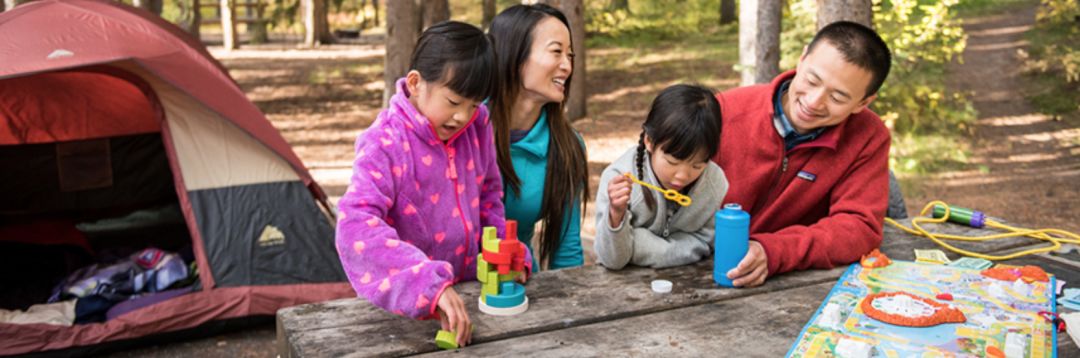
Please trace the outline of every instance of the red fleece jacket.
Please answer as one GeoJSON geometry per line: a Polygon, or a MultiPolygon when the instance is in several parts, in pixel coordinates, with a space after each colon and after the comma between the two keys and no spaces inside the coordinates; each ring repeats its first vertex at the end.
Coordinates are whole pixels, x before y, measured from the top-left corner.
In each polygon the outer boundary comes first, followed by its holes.
{"type": "Polygon", "coordinates": [[[767,256],[769,276],[789,271],[813,268],[828,268],[853,262],[880,245],[882,240],[883,220],[887,207],[889,132],[878,116],[867,109],[826,130],[817,139],[800,144],[785,153],[784,143],[773,123],[773,98],[778,85],[796,75],[793,70],[776,77],[771,83],[732,89],[717,94],[722,112],[722,131],[719,151],[713,159],[727,173],[730,186],[724,203],[738,203],[751,214],[750,238],[761,243],[767,256]]]}

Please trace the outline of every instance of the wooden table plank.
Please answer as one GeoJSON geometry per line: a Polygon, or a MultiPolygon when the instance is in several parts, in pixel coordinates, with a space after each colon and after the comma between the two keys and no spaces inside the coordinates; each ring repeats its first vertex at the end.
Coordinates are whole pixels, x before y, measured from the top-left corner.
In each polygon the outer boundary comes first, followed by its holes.
{"type": "MultiPolygon", "coordinates": [[[[711,260],[698,264],[659,270],[636,268],[614,271],[597,266],[542,272],[534,276],[527,285],[530,308],[528,312],[512,318],[494,317],[478,313],[476,303],[480,285],[476,282],[460,283],[454,287],[465,301],[476,328],[474,343],[488,342],[558,330],[687,307],[762,295],[826,282],[831,284],[843,273],[844,269],[802,271],[772,277],[761,287],[746,289],[718,289],[711,279],[711,260]],[[648,287],[653,279],[668,279],[676,284],[671,295],[654,295],[648,287]]],[[[431,321],[414,321],[385,312],[362,299],[355,298],[286,308],[278,312],[279,349],[282,356],[315,357],[361,355],[394,355],[413,354],[436,351],[432,340],[439,323],[431,321]]],[[[909,261],[914,258],[912,248],[937,248],[933,241],[908,235],[887,225],[882,249],[888,256],[909,261]]],[[[1020,246],[1032,241],[1018,238],[979,243],[959,242],[956,246],[986,252],[1020,246]]],[[[943,225],[932,230],[955,234],[980,235],[988,232],[956,225],[943,225]]]]}
{"type": "MultiPolygon", "coordinates": [[[[430,357],[442,357],[460,353],[481,356],[499,356],[512,352],[516,356],[570,357],[585,356],[719,356],[748,357],[777,357],[785,355],[806,324],[827,296],[835,281],[770,293],[763,296],[754,296],[694,306],[645,315],[475,345],[462,350],[437,352],[424,355],[430,357]]],[[[1080,282],[1080,270],[1075,266],[1038,257],[1028,257],[1007,262],[1016,265],[1038,265],[1070,282],[1080,282]]],[[[1080,351],[1066,333],[1058,333],[1059,357],[1080,357],[1080,351]]]]}
{"type": "MultiPolygon", "coordinates": [[[[478,312],[476,303],[480,287],[477,282],[460,283],[454,287],[465,301],[475,326],[474,343],[532,334],[701,304],[763,294],[774,291],[834,281],[843,273],[843,269],[808,271],[798,275],[782,275],[760,287],[745,289],[717,288],[712,281],[710,262],[703,262],[695,265],[658,270],[640,268],[612,271],[596,266],[543,272],[536,275],[527,286],[530,305],[528,312],[510,318],[491,316],[478,312]],[[660,295],[652,293],[649,284],[654,279],[668,279],[675,283],[672,294],[660,295]]],[[[436,351],[433,339],[439,324],[433,321],[414,321],[388,313],[361,299],[345,299],[284,309],[278,312],[278,328],[286,342],[282,356],[314,357],[360,355],[401,355],[436,351]]]]}

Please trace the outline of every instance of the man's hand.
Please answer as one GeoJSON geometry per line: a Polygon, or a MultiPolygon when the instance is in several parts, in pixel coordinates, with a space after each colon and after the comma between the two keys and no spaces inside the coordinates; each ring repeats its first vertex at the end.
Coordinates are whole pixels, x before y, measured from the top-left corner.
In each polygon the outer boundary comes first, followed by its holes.
{"type": "Polygon", "coordinates": [[[460,297],[452,287],[447,287],[443,292],[438,301],[437,306],[437,311],[439,314],[441,326],[443,330],[456,332],[457,343],[459,347],[464,347],[466,344],[471,342],[472,325],[470,321],[464,304],[460,297]]]}
{"type": "Polygon", "coordinates": [[[768,273],[767,256],[761,244],[754,240],[750,240],[747,253],[737,266],[727,273],[727,277],[733,280],[732,284],[736,287],[751,287],[758,286],[764,283],[768,273]]]}
{"type": "Polygon", "coordinates": [[[608,184],[609,208],[609,221],[610,227],[617,227],[622,221],[627,210],[631,192],[631,180],[624,175],[618,175],[611,179],[608,184]]]}

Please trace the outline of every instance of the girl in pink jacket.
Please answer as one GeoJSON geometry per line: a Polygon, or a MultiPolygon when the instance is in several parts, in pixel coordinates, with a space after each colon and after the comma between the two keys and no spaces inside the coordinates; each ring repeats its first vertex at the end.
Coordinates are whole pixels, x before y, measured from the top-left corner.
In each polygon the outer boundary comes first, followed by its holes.
{"type": "Polygon", "coordinates": [[[488,112],[482,101],[493,93],[494,51],[486,36],[474,26],[458,22],[445,22],[431,27],[423,33],[413,54],[408,75],[396,82],[397,92],[372,125],[358,137],[351,185],[340,201],[336,240],[337,249],[345,271],[356,292],[377,306],[397,314],[419,319],[440,318],[443,329],[455,331],[460,346],[471,340],[471,325],[462,300],[451,286],[459,281],[474,280],[483,226],[496,226],[500,238],[504,236],[504,213],[501,182],[488,112]]]}

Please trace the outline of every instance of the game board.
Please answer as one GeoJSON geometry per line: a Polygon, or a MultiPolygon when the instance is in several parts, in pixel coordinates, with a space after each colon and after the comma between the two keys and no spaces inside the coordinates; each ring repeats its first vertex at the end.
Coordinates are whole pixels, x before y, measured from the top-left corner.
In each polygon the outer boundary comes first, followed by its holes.
{"type": "Polygon", "coordinates": [[[983,276],[981,270],[904,261],[894,261],[884,267],[866,268],[858,263],[852,265],[839,280],[789,351],[787,357],[850,356],[883,357],[941,356],[972,357],[1056,357],[1056,332],[1052,323],[1043,316],[1047,311],[1052,315],[1055,310],[1054,295],[1055,280],[1051,275],[1048,282],[1018,280],[1011,282],[983,276]],[[889,324],[867,317],[860,304],[869,294],[903,292],[959,309],[967,319],[964,323],[949,323],[926,327],[908,327],[889,324]]]}

